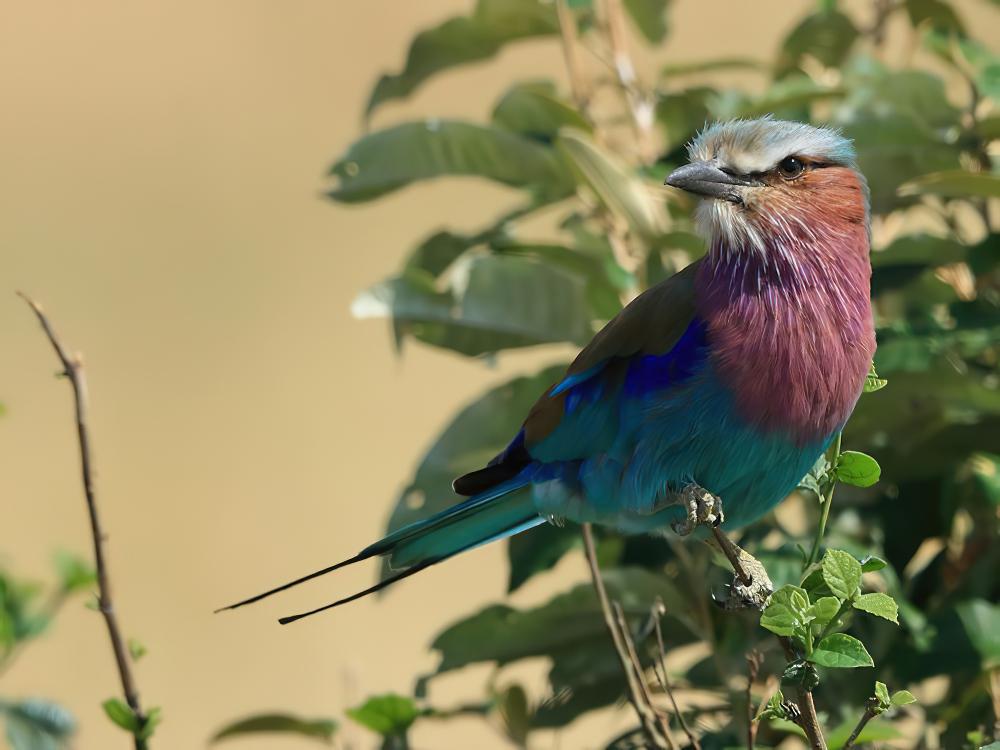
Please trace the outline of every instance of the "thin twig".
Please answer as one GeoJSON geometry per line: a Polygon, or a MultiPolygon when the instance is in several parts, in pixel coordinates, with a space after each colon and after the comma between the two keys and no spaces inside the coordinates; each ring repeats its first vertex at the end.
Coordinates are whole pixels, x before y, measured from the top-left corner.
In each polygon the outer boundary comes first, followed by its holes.
{"type": "Polygon", "coordinates": [[[822,543],[824,538],[832,504],[833,497],[837,483],[834,474],[841,450],[842,440],[842,434],[838,433],[834,441],[828,450],[827,456],[830,466],[830,477],[828,486],[822,497],[822,507],[819,525],[808,557],[805,564],[804,569],[810,566],[817,561],[822,543]]]}
{"type": "Polygon", "coordinates": [[[590,94],[587,80],[579,53],[577,29],[572,12],[569,8],[566,0],[556,0],[556,8],[559,25],[562,48],[569,79],[571,94],[574,102],[586,118],[590,94]]]}
{"type": "Polygon", "coordinates": [[[648,742],[658,750],[676,750],[676,746],[671,737],[668,730],[664,733],[662,728],[664,724],[659,716],[644,694],[644,687],[641,666],[637,673],[633,666],[634,646],[631,651],[625,640],[630,638],[627,628],[623,633],[616,621],[608,595],[602,578],[597,560],[591,525],[584,522],[582,529],[585,554],[604,620],[625,674],[629,692],[629,699],[638,717],[648,742]]]}
{"type": "Polygon", "coordinates": [[[667,612],[661,599],[657,599],[652,614],[658,649],[658,660],[662,676],[657,671],[654,664],[654,671],[657,675],[662,687],[669,697],[675,714],[691,746],[696,750],[701,750],[700,742],[691,730],[677,703],[666,666],[666,654],[660,621],[661,617],[667,612]]]}
{"type": "MultiPolygon", "coordinates": [[[[145,726],[147,718],[141,706],[138,689],[131,670],[130,660],[113,605],[110,580],[104,553],[105,537],[98,512],[88,426],[88,398],[82,356],[78,353],[71,356],[58,337],[40,305],[26,295],[18,292],[35,314],[63,367],[63,375],[69,379],[73,391],[75,416],[80,457],[83,488],[89,515],[98,587],[98,607],[106,623],[125,699],[136,718],[140,728],[145,726]]],[[[134,740],[135,750],[146,750],[148,744],[136,734],[134,740]]]]}
{"type": "Polygon", "coordinates": [[[876,709],[879,705],[877,699],[870,698],[867,704],[864,712],[858,723],[845,743],[842,747],[842,750],[849,750],[849,748],[855,747],[855,743],[867,724],[877,715],[876,709]]]}
{"type": "Polygon", "coordinates": [[[621,0],[604,0],[604,14],[615,73],[630,114],[642,164],[650,164],[656,156],[653,140],[654,106],[650,97],[642,93],[634,65],[628,50],[625,15],[621,0]]]}
{"type": "Polygon", "coordinates": [[[752,690],[758,676],[763,659],[762,655],[758,651],[754,650],[746,657],[748,669],[748,674],[746,694],[747,728],[747,750],[755,750],[755,745],[758,728],[758,723],[755,717],[756,713],[754,709],[752,690]]]}

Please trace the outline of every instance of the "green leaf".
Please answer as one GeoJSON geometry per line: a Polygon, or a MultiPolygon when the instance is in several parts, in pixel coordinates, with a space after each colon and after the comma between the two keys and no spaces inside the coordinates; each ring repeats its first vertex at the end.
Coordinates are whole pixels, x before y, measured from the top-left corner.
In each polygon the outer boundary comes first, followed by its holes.
{"type": "Polygon", "coordinates": [[[881,472],[879,465],[872,456],[856,451],[843,451],[838,458],[836,470],[836,474],[838,481],[860,487],[868,487],[873,485],[879,480],[881,472]]]}
{"type": "Polygon", "coordinates": [[[0,716],[4,717],[6,725],[6,736],[12,750],[59,750],[67,746],[65,741],[72,735],[76,728],[75,720],[64,708],[51,702],[37,699],[30,699],[12,703],[0,702],[0,716]]]}
{"type": "Polygon", "coordinates": [[[140,729],[138,719],[129,706],[124,702],[117,698],[112,698],[103,702],[102,705],[105,713],[114,724],[133,734],[137,733],[140,729]]]}
{"type": "Polygon", "coordinates": [[[65,551],[58,551],[55,557],[55,564],[60,580],[60,586],[63,592],[70,593],[91,588],[96,582],[96,572],[91,564],[80,557],[65,551]]]}
{"type": "Polygon", "coordinates": [[[425,272],[435,277],[439,276],[443,272],[473,244],[469,237],[446,231],[439,231],[428,237],[417,246],[406,260],[405,268],[425,272]]]}
{"type": "Polygon", "coordinates": [[[147,648],[137,639],[133,638],[129,638],[127,642],[127,647],[133,661],[138,661],[148,652],[147,648]]]}
{"type": "Polygon", "coordinates": [[[760,618],[760,625],[766,629],[779,635],[789,637],[794,635],[808,622],[807,611],[810,607],[808,596],[804,589],[796,586],[786,585],[775,591],[770,598],[768,604],[760,618]]]}
{"type": "Polygon", "coordinates": [[[822,560],[821,567],[823,580],[834,596],[843,601],[848,601],[854,599],[860,586],[862,571],[860,563],[848,553],[842,550],[830,549],[825,554],[822,560]]]}
{"type": "Polygon", "coordinates": [[[137,736],[140,740],[147,740],[152,737],[157,726],[161,723],[162,719],[161,709],[158,707],[149,708],[146,714],[145,719],[140,730],[138,731],[137,736]]]}
{"type": "Polygon", "coordinates": [[[648,42],[655,44],[662,42],[666,37],[668,30],[667,10],[671,0],[624,0],[624,6],[639,30],[648,42]]]}
{"type": "Polygon", "coordinates": [[[404,734],[422,713],[412,699],[395,694],[386,694],[371,697],[360,706],[347,710],[346,714],[357,723],[385,737],[404,734]]]}
{"type": "Polygon", "coordinates": [[[884,560],[876,556],[868,555],[861,561],[862,571],[865,572],[876,572],[887,567],[888,563],[884,560]]]}
{"type": "Polygon", "coordinates": [[[887,379],[878,377],[873,364],[870,372],[866,377],[863,392],[868,393],[874,392],[880,390],[885,387],[888,383],[887,379]]]}
{"type": "Polygon", "coordinates": [[[647,239],[664,233],[666,216],[659,203],[653,199],[651,192],[644,183],[624,166],[617,157],[596,144],[583,132],[565,131],[560,134],[557,144],[579,171],[597,196],[612,212],[626,220],[631,229],[647,239]]]}
{"type": "Polygon", "coordinates": [[[935,195],[947,198],[959,198],[980,197],[991,198],[1000,197],[1000,175],[986,172],[971,172],[963,170],[949,170],[925,175],[900,186],[899,194],[904,196],[919,195],[935,195]]]}
{"type": "Polygon", "coordinates": [[[973,647],[979,655],[984,669],[989,669],[1000,666],[1000,605],[991,603],[981,599],[977,599],[960,603],[955,609],[967,636],[973,647]]]}
{"type": "Polygon", "coordinates": [[[814,649],[810,659],[815,664],[832,668],[846,668],[869,667],[874,666],[874,662],[862,643],[851,636],[841,633],[836,633],[823,638],[814,649]]]}
{"type": "MultiPolygon", "coordinates": [[[[610,667],[616,667],[614,652],[608,640],[600,607],[591,583],[582,583],[538,606],[519,610],[504,604],[491,605],[477,613],[451,625],[434,639],[431,647],[442,654],[438,674],[474,663],[491,662],[502,665],[530,657],[545,656],[576,659],[579,667],[592,673],[597,654],[608,655],[610,667]]],[[[664,601],[669,611],[680,616],[687,601],[668,579],[657,573],[638,568],[613,568],[602,571],[609,596],[620,602],[626,615],[633,620],[647,621],[653,604],[658,597],[664,601]]],[[[692,638],[698,627],[691,622],[692,638]]],[[[570,665],[563,663],[564,670],[570,665]]]]}
{"type": "Polygon", "coordinates": [[[894,599],[887,594],[878,592],[859,595],[852,603],[855,609],[869,613],[898,624],[898,606],[894,599]]]}
{"type": "Polygon", "coordinates": [[[733,57],[731,58],[722,58],[691,62],[671,63],[661,68],[660,75],[665,78],[671,78],[695,74],[711,73],[723,71],[744,70],[759,71],[764,66],[758,61],[751,58],[733,57]]]}
{"type": "MultiPolygon", "coordinates": [[[[855,747],[876,747],[872,743],[885,742],[898,739],[904,735],[893,725],[887,722],[876,719],[869,722],[858,736],[855,747]]],[[[830,730],[827,736],[828,747],[832,750],[837,750],[843,747],[856,725],[856,719],[852,719],[842,723],[830,730]]]]}
{"type": "Polygon", "coordinates": [[[366,111],[368,116],[384,102],[409,96],[417,87],[436,74],[467,63],[491,58],[505,45],[513,41],[558,34],[558,22],[553,4],[532,0],[479,0],[471,16],[452,18],[434,28],[422,31],[412,41],[403,70],[398,74],[382,75],[370,96],[366,111]]]}
{"type": "Polygon", "coordinates": [[[510,538],[508,545],[509,572],[508,592],[513,592],[530,578],[539,573],[553,568],[566,552],[578,546],[581,540],[579,529],[574,526],[564,527],[547,524],[534,529],[531,533],[520,534],[510,538]]]}
{"type": "Polygon", "coordinates": [[[858,36],[857,30],[849,18],[839,11],[834,10],[809,15],[785,38],[776,68],[776,77],[782,77],[797,69],[804,57],[811,56],[827,67],[837,67],[843,62],[858,36]]]}
{"type": "Polygon", "coordinates": [[[815,624],[820,626],[824,626],[831,622],[836,616],[840,609],[840,600],[832,596],[818,598],[806,611],[805,616],[815,624]]]}
{"type": "Polygon", "coordinates": [[[561,128],[568,127],[588,132],[592,129],[585,118],[569,103],[558,97],[554,85],[547,81],[516,84],[509,89],[496,104],[492,114],[492,121],[498,126],[530,137],[547,141],[553,140],[561,128]]]}
{"type": "Polygon", "coordinates": [[[521,685],[512,685],[499,693],[496,697],[496,706],[501,718],[506,736],[518,747],[525,747],[531,727],[531,713],[527,694],[521,685]]]}
{"type": "Polygon", "coordinates": [[[354,142],[329,171],[338,183],[327,194],[336,201],[348,203],[369,201],[417,181],[443,176],[477,176],[511,186],[531,189],[537,196],[553,200],[569,195],[574,189],[572,176],[553,150],[507,130],[452,120],[428,120],[402,124],[366,135],[354,142]]]}
{"type": "Polygon", "coordinates": [[[559,268],[512,255],[477,254],[460,258],[449,271],[447,289],[440,292],[432,276],[412,268],[363,292],[355,298],[351,309],[354,316],[360,319],[386,317],[393,319],[398,336],[410,335],[425,343],[473,356],[509,349],[556,342],[584,343],[592,333],[585,280],[559,268]]]}
{"type": "Polygon", "coordinates": [[[871,252],[871,264],[876,271],[896,266],[936,267],[966,260],[968,256],[968,248],[955,240],[923,234],[910,234],[898,238],[885,248],[871,252]]]}
{"type": "Polygon", "coordinates": [[[889,707],[891,699],[886,684],[880,681],[876,681],[875,685],[874,694],[879,703],[882,708],[889,707]]]}
{"type": "Polygon", "coordinates": [[[802,660],[796,660],[787,665],[781,677],[781,681],[783,685],[796,687],[807,690],[814,690],[820,683],[819,676],[814,665],[808,661],[802,660]]]}
{"type": "Polygon", "coordinates": [[[951,5],[941,0],[906,0],[905,5],[911,24],[915,27],[925,24],[936,31],[953,32],[961,35],[965,34],[964,25],[951,5]]]}
{"type": "Polygon", "coordinates": [[[306,719],[289,714],[274,713],[253,715],[228,724],[218,731],[212,738],[213,743],[226,738],[263,733],[282,733],[323,740],[329,743],[337,729],[337,722],[331,719],[306,719]]]}
{"type": "Polygon", "coordinates": [[[901,706],[915,703],[917,700],[913,694],[907,690],[901,690],[894,693],[891,698],[890,702],[892,706],[901,706]]]}

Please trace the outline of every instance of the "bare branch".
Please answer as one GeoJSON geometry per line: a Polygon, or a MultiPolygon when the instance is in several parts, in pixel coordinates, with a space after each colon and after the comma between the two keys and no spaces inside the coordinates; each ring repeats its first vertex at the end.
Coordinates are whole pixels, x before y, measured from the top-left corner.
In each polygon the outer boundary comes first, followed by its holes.
{"type": "Polygon", "coordinates": [[[647,740],[655,750],[679,750],[665,721],[653,705],[644,681],[643,674],[626,623],[623,628],[624,616],[617,620],[606,590],[597,560],[591,525],[585,522],[582,527],[585,554],[604,619],[625,674],[629,692],[629,699],[639,719],[647,740]]]}
{"type": "Polygon", "coordinates": [[[666,655],[660,619],[667,612],[662,600],[657,599],[652,615],[657,642],[660,672],[657,671],[654,664],[654,670],[664,691],[669,697],[675,714],[692,747],[696,750],[701,750],[700,742],[691,730],[677,703],[666,666],[666,655]]]}
{"type": "MultiPolygon", "coordinates": [[[[82,483],[89,516],[98,586],[98,608],[105,620],[115,659],[124,696],[140,727],[144,727],[147,719],[140,702],[138,688],[131,670],[130,658],[118,622],[112,599],[111,586],[104,550],[105,536],[98,512],[88,426],[88,396],[82,357],[79,353],[70,354],[57,335],[41,306],[25,294],[18,292],[35,314],[59,360],[63,369],[62,373],[69,381],[73,390],[75,417],[81,465],[82,483]]],[[[134,735],[135,750],[146,750],[147,742],[134,735]]]]}
{"type": "Polygon", "coordinates": [[[746,694],[747,728],[747,750],[755,750],[756,737],[759,725],[756,719],[752,694],[753,686],[757,679],[763,660],[762,655],[754,649],[747,657],[748,674],[746,694]]]}
{"type": "Polygon", "coordinates": [[[842,747],[842,750],[848,750],[853,747],[855,747],[855,743],[867,724],[877,715],[878,700],[874,698],[869,698],[864,712],[858,723],[845,743],[842,747]]]}

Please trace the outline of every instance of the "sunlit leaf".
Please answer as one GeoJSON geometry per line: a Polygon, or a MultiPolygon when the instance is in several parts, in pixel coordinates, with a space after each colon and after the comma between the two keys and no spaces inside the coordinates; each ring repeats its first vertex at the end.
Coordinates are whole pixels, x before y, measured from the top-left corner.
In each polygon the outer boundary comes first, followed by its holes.
{"type": "Polygon", "coordinates": [[[871,456],[857,451],[843,451],[838,458],[835,471],[838,481],[861,487],[869,487],[878,482],[881,472],[879,465],[871,456]]]}
{"type": "Polygon", "coordinates": [[[862,572],[860,563],[852,556],[844,550],[828,549],[821,562],[822,577],[830,591],[841,600],[849,600],[853,599],[860,585],[862,572]]]}
{"type": "Polygon", "coordinates": [[[422,713],[421,709],[410,698],[394,694],[386,694],[372,697],[360,706],[346,710],[346,714],[357,723],[383,736],[403,735],[422,713]]]}
{"type": "Polygon", "coordinates": [[[534,0],[479,0],[471,16],[451,18],[438,26],[419,33],[412,41],[403,70],[396,74],[382,75],[371,94],[367,107],[367,115],[386,101],[406,97],[429,78],[443,71],[468,63],[492,58],[505,44],[518,40],[558,34],[558,22],[553,4],[534,0]]]}
{"type": "Polygon", "coordinates": [[[852,603],[853,608],[869,613],[898,624],[898,606],[891,596],[887,594],[879,592],[873,592],[859,595],[852,603]]]}
{"type": "Polygon", "coordinates": [[[584,133],[567,130],[560,134],[558,144],[582,175],[599,199],[612,211],[626,220],[631,228],[643,237],[654,237],[663,233],[665,229],[665,213],[662,206],[654,200],[648,187],[615,156],[596,144],[584,133]]]}
{"type": "Polygon", "coordinates": [[[446,290],[439,291],[431,275],[415,270],[408,270],[361,293],[352,304],[352,313],[359,318],[391,318],[400,333],[412,336],[426,343],[472,356],[513,348],[563,341],[582,343],[591,335],[591,315],[586,296],[586,281],[558,268],[513,256],[481,254],[463,258],[451,269],[446,290]]]}
{"type": "Polygon", "coordinates": [[[368,201],[417,181],[444,176],[476,176],[511,186],[529,189],[538,196],[553,199],[569,195],[574,187],[570,173],[554,151],[529,139],[503,129],[450,120],[427,120],[402,124],[366,135],[354,143],[330,170],[337,183],[327,194],[335,200],[348,203],[368,201]]]}
{"type": "Polygon", "coordinates": [[[1000,666],[1000,605],[981,600],[971,600],[960,604],[955,608],[967,636],[975,649],[981,657],[984,669],[1000,666]]]}
{"type": "Polygon", "coordinates": [[[982,172],[971,172],[963,170],[952,170],[924,175],[899,187],[900,195],[924,195],[931,194],[949,198],[982,197],[1000,197],[1000,175],[982,172]]]}
{"type": "Polygon", "coordinates": [[[819,665],[834,668],[853,668],[874,666],[874,662],[862,643],[854,637],[841,633],[836,633],[826,637],[816,645],[810,658],[812,662],[819,665]]]}
{"type": "Polygon", "coordinates": [[[751,58],[733,57],[704,60],[695,62],[683,62],[673,63],[663,66],[660,70],[660,74],[665,78],[671,78],[688,75],[725,71],[742,70],[757,71],[762,69],[763,64],[751,58]]]}

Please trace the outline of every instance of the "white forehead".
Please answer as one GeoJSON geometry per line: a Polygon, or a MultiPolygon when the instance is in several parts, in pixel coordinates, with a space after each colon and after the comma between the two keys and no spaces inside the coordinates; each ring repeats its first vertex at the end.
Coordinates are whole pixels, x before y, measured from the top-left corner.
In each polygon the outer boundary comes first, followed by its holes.
{"type": "Polygon", "coordinates": [[[791,155],[811,157],[854,167],[854,151],[850,141],[834,130],[794,122],[762,118],[753,120],[734,120],[715,124],[702,131],[688,147],[691,161],[718,159],[719,163],[742,174],[769,171],[783,159],[791,155]]]}

